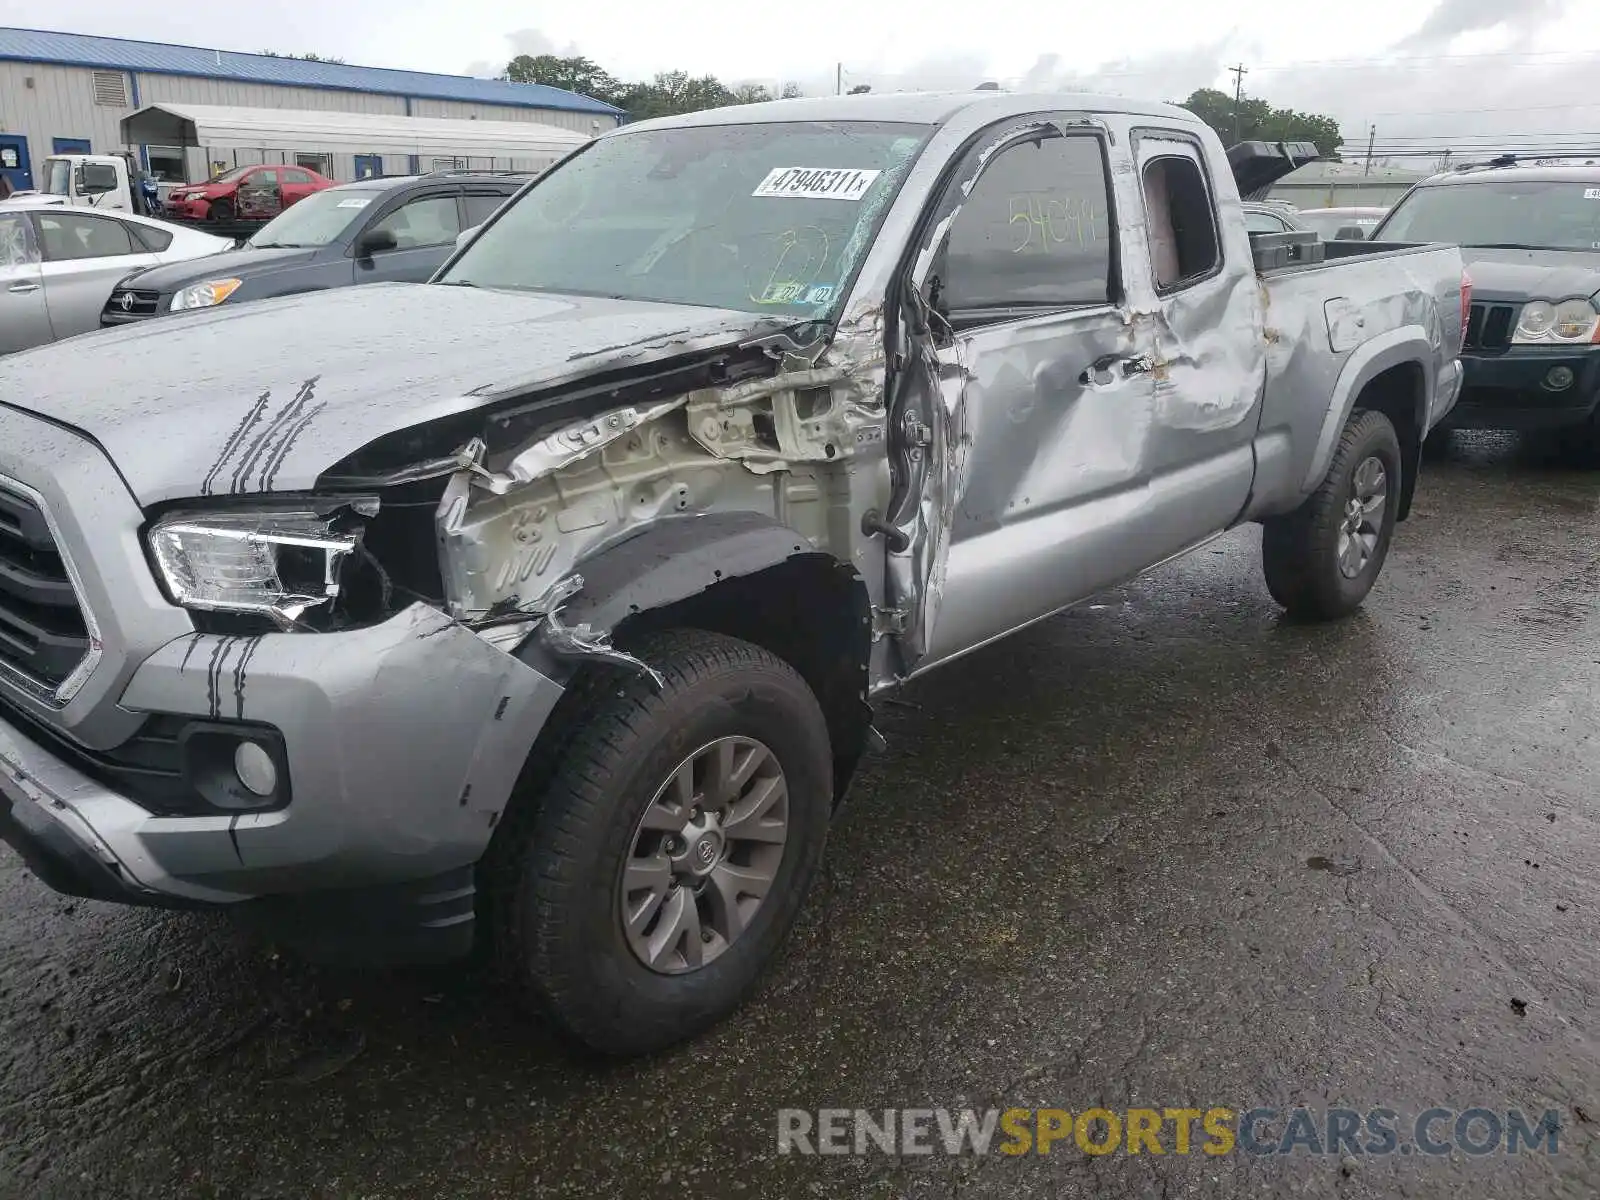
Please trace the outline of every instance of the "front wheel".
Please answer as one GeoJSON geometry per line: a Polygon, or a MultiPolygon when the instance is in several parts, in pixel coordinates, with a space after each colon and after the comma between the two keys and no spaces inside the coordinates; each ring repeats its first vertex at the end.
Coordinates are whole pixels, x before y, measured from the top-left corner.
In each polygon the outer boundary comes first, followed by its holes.
{"type": "Polygon", "coordinates": [[[219,198],[210,204],[206,218],[213,223],[220,224],[232,221],[234,217],[234,209],[232,203],[224,198],[219,198]]]}
{"type": "Polygon", "coordinates": [[[831,810],[832,762],[827,726],[813,693],[790,666],[756,645],[720,635],[686,629],[655,635],[634,648],[666,681],[660,692],[641,674],[596,689],[559,754],[543,796],[523,796],[490,856],[494,951],[516,984],[570,1036],[604,1054],[639,1054],[662,1048],[708,1027],[737,1006],[786,938],[820,862],[831,810]]]}
{"type": "Polygon", "coordinates": [[[1353,414],[1342,435],[1325,478],[1314,493],[1294,512],[1266,521],[1263,536],[1263,557],[1266,581],[1273,598],[1293,616],[1314,620],[1333,620],[1357,610],[1375,583],[1389,550],[1399,503],[1402,465],[1398,439],[1391,421],[1381,412],[1369,410],[1353,414]]]}

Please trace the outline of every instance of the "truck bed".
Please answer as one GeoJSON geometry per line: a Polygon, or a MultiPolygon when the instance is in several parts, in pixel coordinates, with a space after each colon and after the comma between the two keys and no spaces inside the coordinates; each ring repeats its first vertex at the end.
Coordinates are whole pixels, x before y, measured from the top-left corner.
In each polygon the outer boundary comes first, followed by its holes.
{"type": "Polygon", "coordinates": [[[1343,240],[1321,242],[1318,255],[1310,261],[1290,261],[1280,265],[1263,261],[1278,256],[1263,253],[1263,249],[1272,249],[1279,240],[1304,236],[1295,234],[1251,234],[1252,247],[1256,252],[1258,274],[1265,278],[1345,266],[1354,260],[1369,261],[1373,259],[1436,250],[1437,246],[1428,243],[1378,242],[1343,240]]]}
{"type": "Polygon", "coordinates": [[[1426,409],[1425,429],[1439,419],[1455,396],[1457,348],[1460,344],[1463,270],[1459,249],[1453,246],[1348,241],[1326,243],[1322,260],[1259,271],[1264,297],[1263,335],[1267,343],[1267,379],[1257,445],[1259,469],[1270,474],[1282,471],[1276,490],[1307,490],[1317,448],[1338,432],[1353,377],[1384,368],[1384,360],[1402,344],[1413,348],[1400,357],[1415,358],[1415,346],[1426,346],[1432,367],[1396,381],[1396,386],[1415,389],[1426,409]],[[1320,428],[1307,427],[1308,409],[1296,399],[1308,395],[1334,397],[1334,408],[1316,416],[1320,428]]]}

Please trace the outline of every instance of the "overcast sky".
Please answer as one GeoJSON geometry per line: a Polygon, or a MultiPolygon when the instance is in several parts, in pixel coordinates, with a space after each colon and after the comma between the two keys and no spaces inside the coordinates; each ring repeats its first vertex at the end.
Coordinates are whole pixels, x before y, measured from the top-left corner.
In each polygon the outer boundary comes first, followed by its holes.
{"type": "Polygon", "coordinates": [[[729,80],[797,81],[810,93],[833,90],[835,62],[843,61],[846,85],[868,82],[878,91],[914,87],[969,87],[988,79],[1007,86],[1084,87],[1157,99],[1180,98],[1197,86],[1232,87],[1226,65],[1244,62],[1246,91],[1276,104],[1331,113],[1353,141],[1377,124],[1379,148],[1428,135],[1458,148],[1511,144],[1517,135],[1555,134],[1600,147],[1600,4],[1592,0],[1244,0],[1135,0],[1131,3],[1038,5],[1017,0],[819,0],[780,6],[745,0],[622,0],[537,4],[507,0],[278,0],[274,5],[134,4],[97,0],[0,0],[0,24],[160,40],[246,51],[317,52],[360,64],[492,75],[515,53],[582,53],[627,80],[675,68],[729,80]]]}

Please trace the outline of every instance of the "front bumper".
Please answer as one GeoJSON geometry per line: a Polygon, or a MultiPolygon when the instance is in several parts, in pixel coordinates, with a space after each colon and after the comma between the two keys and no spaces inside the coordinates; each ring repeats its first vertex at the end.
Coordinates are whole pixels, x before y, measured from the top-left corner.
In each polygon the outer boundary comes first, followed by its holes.
{"type": "Polygon", "coordinates": [[[559,684],[428,606],[416,604],[376,626],[338,633],[276,633],[243,638],[203,634],[156,589],[138,537],[143,515],[98,447],[55,425],[0,405],[0,474],[34,489],[55,522],[59,547],[76,568],[80,602],[96,619],[101,643],[93,669],[69,699],[52,701],[0,672],[0,831],[49,883],[68,892],[156,905],[292,908],[296,897],[379,891],[457,878],[483,855],[531,747],[562,690],[559,684]],[[247,721],[280,733],[291,799],[277,811],[163,816],[141,805],[93,764],[138,737],[153,715],[164,723],[247,721]]]}
{"type": "Polygon", "coordinates": [[[1543,347],[1512,347],[1496,353],[1464,353],[1465,378],[1460,399],[1447,423],[1451,428],[1470,429],[1544,430],[1586,425],[1600,403],[1600,347],[1549,348],[1543,347]],[[1550,385],[1550,373],[1559,368],[1572,372],[1574,382],[1558,390],[1550,385]]]}
{"type": "Polygon", "coordinates": [[[167,216],[183,220],[204,220],[209,216],[211,200],[202,197],[180,198],[169,197],[165,204],[165,211],[167,216]]]}
{"type": "Polygon", "coordinates": [[[485,850],[531,745],[562,690],[558,684],[427,606],[416,605],[381,625],[341,634],[187,635],[162,647],[138,668],[118,704],[125,711],[192,717],[197,723],[240,718],[273,727],[282,733],[293,800],[281,810],[252,813],[162,816],[96,779],[73,756],[30,736],[23,722],[0,713],[0,790],[11,804],[11,828],[32,834],[24,857],[72,843],[78,864],[96,863],[96,894],[103,896],[106,871],[118,882],[119,898],[138,903],[230,905],[256,897],[386,885],[424,879],[476,862],[485,850]]]}

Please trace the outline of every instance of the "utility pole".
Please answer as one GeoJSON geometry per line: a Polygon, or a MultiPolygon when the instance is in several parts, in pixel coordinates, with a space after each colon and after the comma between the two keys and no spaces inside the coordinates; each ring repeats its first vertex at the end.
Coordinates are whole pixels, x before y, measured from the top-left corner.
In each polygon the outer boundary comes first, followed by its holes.
{"type": "Polygon", "coordinates": [[[1236,144],[1241,140],[1242,98],[1242,80],[1244,75],[1248,73],[1242,63],[1226,69],[1236,75],[1234,122],[1234,133],[1233,140],[1236,144]]]}
{"type": "Polygon", "coordinates": [[[842,62],[836,65],[836,95],[842,94],[842,62]]]}
{"type": "Polygon", "coordinates": [[[1369,129],[1369,140],[1365,165],[1363,173],[1364,176],[1370,175],[1370,171],[1372,163],[1375,142],[1376,126],[1374,122],[1369,129]]]}

